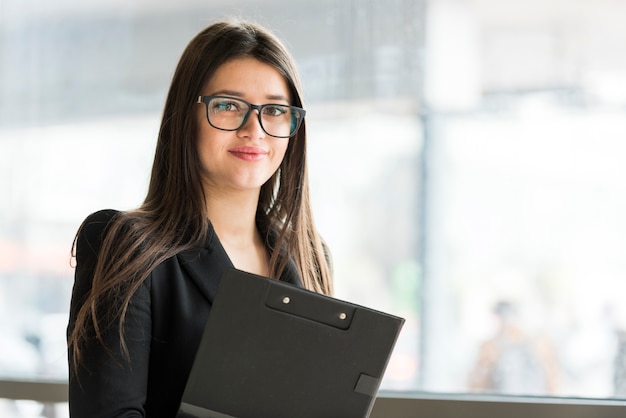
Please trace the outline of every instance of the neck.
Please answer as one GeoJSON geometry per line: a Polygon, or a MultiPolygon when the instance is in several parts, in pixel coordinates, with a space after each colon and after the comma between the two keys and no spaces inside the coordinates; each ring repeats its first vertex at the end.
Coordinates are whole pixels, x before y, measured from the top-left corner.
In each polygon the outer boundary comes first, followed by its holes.
{"type": "Polygon", "coordinates": [[[210,191],[206,202],[207,208],[207,214],[220,240],[231,245],[238,247],[243,247],[255,242],[259,239],[256,224],[256,214],[258,203],[259,191],[253,192],[249,191],[225,194],[218,191],[210,191]]]}
{"type": "Polygon", "coordinates": [[[211,194],[207,202],[207,214],[221,243],[233,264],[238,269],[265,276],[270,275],[267,250],[256,225],[256,212],[258,204],[259,191],[254,192],[230,193],[226,195],[218,193],[211,194]]]}

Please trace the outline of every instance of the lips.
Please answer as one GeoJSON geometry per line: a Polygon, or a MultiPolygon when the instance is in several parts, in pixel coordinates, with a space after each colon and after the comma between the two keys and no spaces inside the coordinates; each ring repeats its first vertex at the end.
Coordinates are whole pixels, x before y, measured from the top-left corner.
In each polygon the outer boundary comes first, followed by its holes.
{"type": "Polygon", "coordinates": [[[234,156],[245,161],[259,161],[266,157],[268,153],[265,149],[258,147],[244,146],[239,147],[235,147],[228,150],[229,153],[234,156]]]}

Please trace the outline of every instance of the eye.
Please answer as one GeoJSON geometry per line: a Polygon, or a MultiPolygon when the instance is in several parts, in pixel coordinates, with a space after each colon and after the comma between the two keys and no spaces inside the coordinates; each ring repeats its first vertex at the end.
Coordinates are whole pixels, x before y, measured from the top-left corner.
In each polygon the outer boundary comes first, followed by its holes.
{"type": "Polygon", "coordinates": [[[236,101],[220,99],[221,100],[216,100],[211,103],[211,108],[213,113],[228,112],[241,112],[241,104],[236,101]]]}
{"type": "Polygon", "coordinates": [[[270,116],[279,117],[284,115],[288,113],[289,111],[288,107],[284,106],[276,105],[268,105],[263,108],[263,114],[266,115],[270,116]]]}

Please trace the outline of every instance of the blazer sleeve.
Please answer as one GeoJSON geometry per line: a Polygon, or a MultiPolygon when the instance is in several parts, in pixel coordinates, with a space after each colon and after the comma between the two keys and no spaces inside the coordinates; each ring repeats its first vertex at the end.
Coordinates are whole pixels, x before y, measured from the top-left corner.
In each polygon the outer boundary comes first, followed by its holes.
{"type": "MultiPolygon", "coordinates": [[[[151,333],[150,279],[148,279],[134,295],[129,306],[124,324],[124,338],[128,349],[129,357],[125,357],[121,348],[117,320],[103,331],[104,346],[94,338],[93,333],[82,347],[82,362],[78,367],[74,367],[71,351],[69,355],[69,404],[71,418],[145,417],[144,405],[146,400],[151,333]]],[[[94,213],[87,218],[79,231],[76,243],[76,259],[75,278],[70,307],[70,318],[68,326],[68,335],[73,329],[77,312],[90,291],[94,272],[101,244],[107,225],[117,212],[109,210],[94,213]]]]}

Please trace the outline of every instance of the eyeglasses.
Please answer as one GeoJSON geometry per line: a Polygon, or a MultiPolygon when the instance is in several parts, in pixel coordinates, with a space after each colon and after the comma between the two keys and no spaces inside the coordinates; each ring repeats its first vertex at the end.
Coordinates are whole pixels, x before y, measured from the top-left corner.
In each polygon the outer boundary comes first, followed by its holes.
{"type": "Polygon", "coordinates": [[[293,106],[278,104],[272,104],[254,105],[241,99],[225,96],[199,96],[197,103],[204,103],[206,107],[207,120],[212,127],[226,131],[235,131],[244,126],[253,110],[257,110],[259,123],[265,133],[273,137],[282,138],[288,138],[293,136],[298,130],[305,116],[306,112],[304,109],[293,106]]]}

